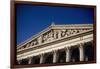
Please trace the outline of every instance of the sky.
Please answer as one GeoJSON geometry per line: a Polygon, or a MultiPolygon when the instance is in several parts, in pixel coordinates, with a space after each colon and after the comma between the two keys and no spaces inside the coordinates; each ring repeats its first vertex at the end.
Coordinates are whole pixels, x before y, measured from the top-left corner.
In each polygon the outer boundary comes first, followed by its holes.
{"type": "Polygon", "coordinates": [[[93,22],[93,17],[94,13],[93,12],[93,8],[85,8],[81,7],[83,8],[75,7],[66,7],[50,6],[40,6],[25,4],[17,4],[16,7],[15,11],[16,10],[15,16],[16,18],[16,37],[17,45],[29,38],[34,35],[46,28],[51,25],[52,21],[53,22],[56,24],[92,24],[93,22]]]}

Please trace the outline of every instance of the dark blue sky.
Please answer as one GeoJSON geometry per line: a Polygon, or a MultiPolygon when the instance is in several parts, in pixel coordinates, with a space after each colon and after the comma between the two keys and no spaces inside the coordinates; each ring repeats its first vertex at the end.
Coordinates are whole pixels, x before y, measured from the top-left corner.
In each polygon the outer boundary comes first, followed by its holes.
{"type": "Polygon", "coordinates": [[[17,30],[16,28],[17,36],[17,44],[18,44],[24,41],[29,38],[33,35],[39,32],[44,29],[50,25],[51,25],[52,22],[55,22],[55,24],[82,24],[93,23],[93,8],[81,8],[73,7],[75,8],[69,7],[62,7],[46,6],[39,6],[29,5],[19,4],[17,5],[16,6],[16,24],[17,28],[16,26],[17,30]]]}

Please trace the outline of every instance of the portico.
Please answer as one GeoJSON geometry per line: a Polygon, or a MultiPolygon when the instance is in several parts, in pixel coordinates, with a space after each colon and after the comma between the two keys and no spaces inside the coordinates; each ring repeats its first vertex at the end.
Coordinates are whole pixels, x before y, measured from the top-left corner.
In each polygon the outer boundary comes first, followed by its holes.
{"type": "Polygon", "coordinates": [[[18,49],[17,52],[17,60],[18,64],[50,64],[61,63],[78,62],[89,61],[93,60],[94,56],[93,54],[92,54],[94,50],[93,49],[93,26],[91,25],[64,25],[66,26],[58,25],[59,26],[54,25],[54,27],[53,25],[51,30],[51,26],[45,30],[43,32],[39,33],[39,37],[38,35],[34,36],[34,38],[30,39],[29,42],[23,43],[25,44],[21,44],[20,47],[16,48],[18,49]],[[29,45],[30,42],[30,44],[31,46],[26,47],[27,43],[29,45]]]}

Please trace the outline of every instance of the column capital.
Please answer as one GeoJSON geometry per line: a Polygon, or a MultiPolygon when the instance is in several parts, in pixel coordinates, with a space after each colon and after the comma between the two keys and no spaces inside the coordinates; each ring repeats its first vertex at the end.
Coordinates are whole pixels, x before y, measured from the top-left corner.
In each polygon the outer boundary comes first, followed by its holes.
{"type": "Polygon", "coordinates": [[[80,43],[79,46],[80,49],[84,44],[85,43],[80,43]]]}
{"type": "Polygon", "coordinates": [[[29,57],[27,58],[29,59],[33,57],[31,56],[29,57]]]}
{"type": "Polygon", "coordinates": [[[53,50],[54,53],[58,51],[57,50],[53,50]]]}
{"type": "Polygon", "coordinates": [[[43,56],[45,54],[43,53],[41,54],[39,54],[39,56],[43,56]]]}
{"type": "Polygon", "coordinates": [[[66,50],[70,50],[71,47],[65,47],[66,50]]]}

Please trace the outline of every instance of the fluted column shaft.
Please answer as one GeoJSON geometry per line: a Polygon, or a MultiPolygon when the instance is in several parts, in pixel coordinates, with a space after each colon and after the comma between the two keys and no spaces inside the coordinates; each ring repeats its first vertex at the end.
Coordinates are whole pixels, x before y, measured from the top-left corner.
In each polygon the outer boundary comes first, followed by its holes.
{"type": "Polygon", "coordinates": [[[32,57],[30,57],[28,63],[29,64],[33,63],[32,62],[32,57]]]}
{"type": "Polygon", "coordinates": [[[40,64],[42,64],[44,60],[43,58],[45,57],[43,57],[44,55],[45,54],[41,54],[40,57],[40,64]]]}
{"type": "Polygon", "coordinates": [[[70,48],[68,46],[66,49],[66,62],[70,62],[70,48]]]}
{"type": "Polygon", "coordinates": [[[57,61],[57,51],[54,51],[53,54],[53,63],[56,63],[57,61]]]}
{"type": "Polygon", "coordinates": [[[83,43],[81,43],[79,47],[80,57],[80,61],[84,61],[84,54],[83,43]]]}

